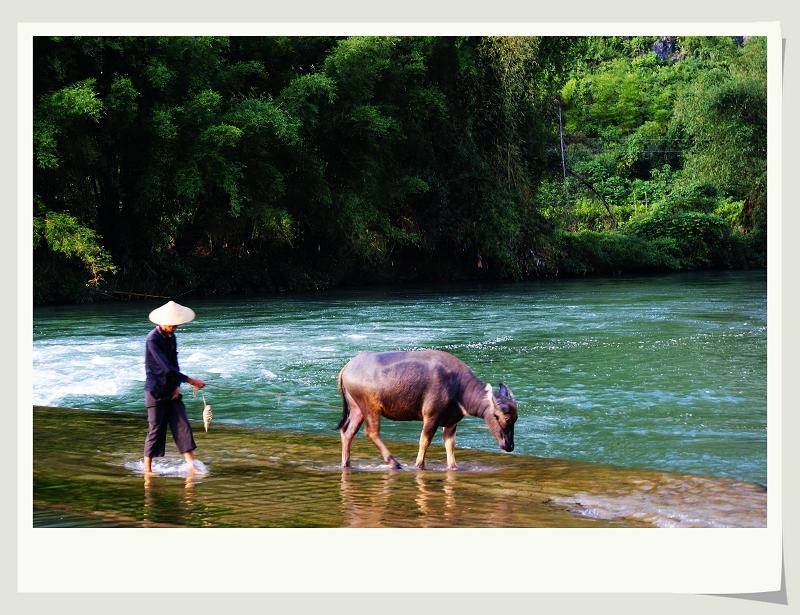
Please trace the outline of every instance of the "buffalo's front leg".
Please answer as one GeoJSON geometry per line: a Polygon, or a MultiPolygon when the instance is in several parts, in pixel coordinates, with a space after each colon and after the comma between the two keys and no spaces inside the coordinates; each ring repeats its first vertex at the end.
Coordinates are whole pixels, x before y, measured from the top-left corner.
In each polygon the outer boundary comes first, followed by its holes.
{"type": "Polygon", "coordinates": [[[424,469],[424,461],[426,452],[435,433],[437,426],[436,420],[425,419],[423,423],[422,431],[420,436],[419,449],[415,464],[418,469],[424,469]]]}
{"type": "Polygon", "coordinates": [[[347,422],[340,431],[341,442],[342,446],[342,467],[350,467],[350,453],[352,440],[358,431],[364,419],[362,412],[360,408],[348,394],[348,403],[350,411],[347,422]]]}
{"type": "Polygon", "coordinates": [[[456,425],[451,425],[453,426],[443,428],[443,436],[447,459],[447,464],[448,470],[457,470],[458,468],[456,463],[454,451],[455,451],[455,447],[456,425]]]}
{"type": "Polygon", "coordinates": [[[366,434],[379,450],[385,462],[396,469],[400,469],[403,467],[390,452],[380,437],[379,430],[380,420],[379,416],[367,414],[364,418],[366,434]]]}

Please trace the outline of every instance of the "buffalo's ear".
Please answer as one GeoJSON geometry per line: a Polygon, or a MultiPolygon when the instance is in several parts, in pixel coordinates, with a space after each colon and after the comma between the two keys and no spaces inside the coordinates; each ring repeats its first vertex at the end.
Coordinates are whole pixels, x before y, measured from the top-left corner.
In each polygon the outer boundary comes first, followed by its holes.
{"type": "Polygon", "coordinates": [[[506,398],[513,399],[513,395],[509,388],[504,384],[500,382],[499,387],[499,392],[501,396],[506,398]]]}

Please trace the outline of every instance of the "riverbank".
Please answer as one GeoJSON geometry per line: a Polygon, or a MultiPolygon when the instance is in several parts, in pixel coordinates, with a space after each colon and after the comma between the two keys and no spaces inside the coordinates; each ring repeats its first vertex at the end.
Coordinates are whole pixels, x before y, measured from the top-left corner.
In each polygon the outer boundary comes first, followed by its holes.
{"type": "MultiPolygon", "coordinates": [[[[387,470],[370,442],[360,435],[353,444],[353,469],[341,471],[339,437],[213,424],[207,434],[200,423],[194,423],[198,457],[209,472],[186,477],[173,443],[168,441],[167,456],[156,465],[156,475],[147,481],[141,471],[141,448],[146,421],[142,415],[33,406],[33,526],[38,527],[616,527],[766,527],[767,490],[756,484],[719,478],[625,468],[556,459],[458,449],[459,472],[446,471],[442,446],[431,446],[428,470],[421,472],[408,465],[401,471],[387,470]]],[[[390,448],[405,465],[413,463],[416,445],[392,441],[390,448]]]]}

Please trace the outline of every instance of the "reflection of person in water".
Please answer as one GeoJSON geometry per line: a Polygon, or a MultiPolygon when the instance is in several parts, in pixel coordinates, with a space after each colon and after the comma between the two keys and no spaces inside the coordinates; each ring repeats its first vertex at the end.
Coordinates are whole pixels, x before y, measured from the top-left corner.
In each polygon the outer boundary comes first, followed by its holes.
{"type": "Polygon", "coordinates": [[[187,382],[197,388],[205,387],[205,382],[185,375],[179,370],[175,332],[178,326],[192,321],[196,314],[190,309],[171,301],[150,313],[149,319],[157,325],[146,337],[145,368],[146,373],[145,390],[145,399],[148,417],[148,432],[145,440],[144,455],[144,474],[152,474],[152,458],[165,455],[166,430],[168,425],[178,450],[183,455],[188,471],[192,472],[195,468],[193,452],[196,446],[180,391],[180,383],[187,382]]]}
{"type": "Polygon", "coordinates": [[[146,526],[150,524],[151,520],[153,502],[152,489],[152,475],[145,472],[144,479],[144,503],[142,519],[143,525],[146,526]]]}
{"type": "MultiPolygon", "coordinates": [[[[175,487],[178,483],[174,482],[154,488],[153,474],[144,474],[144,496],[141,525],[145,527],[155,527],[171,522],[175,514],[175,487]]],[[[182,514],[187,525],[198,525],[204,527],[212,527],[214,523],[202,499],[196,497],[195,486],[202,477],[202,473],[187,472],[183,485],[183,491],[179,493],[182,514]]]]}

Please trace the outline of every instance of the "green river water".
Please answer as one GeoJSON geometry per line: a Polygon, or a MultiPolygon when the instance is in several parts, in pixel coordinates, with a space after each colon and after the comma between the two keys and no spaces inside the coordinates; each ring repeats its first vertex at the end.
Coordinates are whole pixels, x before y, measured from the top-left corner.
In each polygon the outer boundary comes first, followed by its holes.
{"type": "MultiPolygon", "coordinates": [[[[734,272],[627,278],[573,280],[490,286],[469,285],[345,291],[254,299],[182,300],[197,312],[197,320],[178,330],[179,358],[183,372],[207,380],[206,397],[215,410],[210,433],[196,432],[197,454],[209,472],[197,478],[182,475],[172,442],[155,478],[143,486],[141,448],[146,424],[143,407],[143,341],[151,326],[146,316],[160,301],[35,309],[32,356],[33,404],[96,410],[100,412],[40,408],[34,412],[34,525],[101,525],[342,526],[508,525],[517,526],[639,525],[762,526],[766,519],[766,483],[766,273],[734,272]],[[429,454],[428,471],[387,471],[372,444],[360,437],[355,442],[353,471],[341,472],[336,427],[341,411],[335,378],[342,365],[357,351],[438,348],[459,356],[487,383],[506,382],[520,402],[514,454],[502,454],[479,420],[468,417],[460,423],[457,444],[460,471],[446,472],[439,433],[429,454]]],[[[382,422],[382,432],[397,458],[412,465],[421,424],[382,422]]],[[[199,419],[203,403],[184,391],[190,416],[199,419]]]]}

